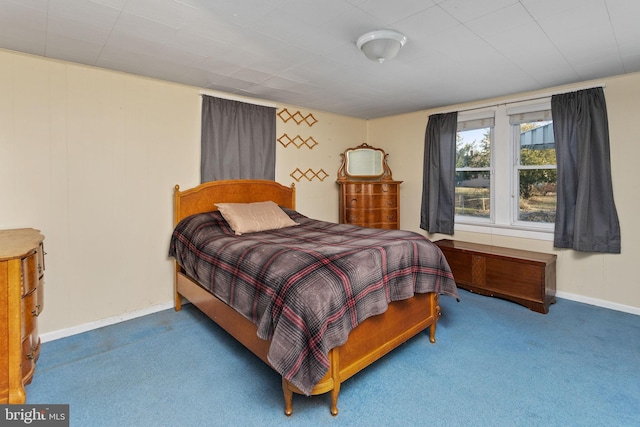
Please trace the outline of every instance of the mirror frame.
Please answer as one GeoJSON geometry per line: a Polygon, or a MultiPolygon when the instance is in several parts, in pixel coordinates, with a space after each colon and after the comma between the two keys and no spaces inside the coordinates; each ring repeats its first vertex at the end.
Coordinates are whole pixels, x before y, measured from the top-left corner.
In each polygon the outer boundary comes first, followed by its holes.
{"type": "Polygon", "coordinates": [[[384,150],[370,146],[364,143],[359,146],[347,149],[341,154],[342,164],[338,172],[338,180],[343,181],[364,179],[371,180],[380,180],[384,181],[393,180],[391,171],[388,165],[387,160],[388,155],[384,150]],[[350,162],[353,162],[353,155],[363,151],[375,151],[380,153],[380,168],[374,171],[362,171],[362,173],[354,173],[355,171],[351,168],[350,162]]]}

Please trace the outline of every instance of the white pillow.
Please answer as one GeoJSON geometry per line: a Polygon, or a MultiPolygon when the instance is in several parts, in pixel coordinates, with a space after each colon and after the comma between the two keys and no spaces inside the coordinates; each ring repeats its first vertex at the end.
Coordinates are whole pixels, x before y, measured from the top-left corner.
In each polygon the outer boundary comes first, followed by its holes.
{"type": "Polygon", "coordinates": [[[294,221],[275,203],[271,201],[266,202],[244,203],[219,203],[215,204],[224,218],[233,230],[237,236],[247,233],[277,229],[298,225],[300,225],[294,221]]]}

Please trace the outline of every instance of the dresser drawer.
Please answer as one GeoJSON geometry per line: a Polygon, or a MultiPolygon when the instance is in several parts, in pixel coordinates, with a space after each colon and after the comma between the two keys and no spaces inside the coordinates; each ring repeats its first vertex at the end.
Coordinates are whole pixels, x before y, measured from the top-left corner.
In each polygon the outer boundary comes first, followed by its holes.
{"type": "Polygon", "coordinates": [[[22,340],[22,359],[21,364],[22,376],[24,384],[29,384],[34,374],[37,353],[39,350],[38,343],[34,342],[34,337],[30,334],[22,340]]]}
{"type": "Polygon", "coordinates": [[[34,251],[32,254],[22,259],[22,295],[25,295],[33,291],[37,286],[39,281],[38,266],[38,253],[34,251]]]}
{"type": "Polygon", "coordinates": [[[398,209],[346,209],[346,216],[347,222],[358,225],[369,226],[374,223],[397,223],[398,219],[398,209]]]}
{"type": "Polygon", "coordinates": [[[365,196],[349,195],[347,198],[347,209],[371,209],[390,208],[394,209],[398,207],[398,201],[396,197],[389,197],[382,195],[365,196]]]}
{"type": "Polygon", "coordinates": [[[22,298],[22,306],[23,320],[21,323],[21,337],[24,338],[29,334],[37,336],[37,317],[42,313],[44,306],[44,297],[43,286],[40,284],[37,288],[22,298]]]}
{"type": "Polygon", "coordinates": [[[377,183],[373,185],[373,189],[372,190],[374,194],[385,194],[394,195],[394,196],[398,194],[398,185],[394,184],[382,183],[377,183]]]}
{"type": "Polygon", "coordinates": [[[37,307],[37,291],[34,289],[33,291],[26,295],[22,299],[22,306],[23,320],[21,323],[21,337],[24,338],[32,333],[36,327],[36,321],[37,317],[40,313],[37,307]]]}
{"type": "Polygon", "coordinates": [[[34,292],[36,294],[35,297],[35,307],[37,311],[37,313],[36,318],[43,311],[44,307],[44,281],[45,280],[41,279],[38,286],[34,292]]]}
{"type": "Polygon", "coordinates": [[[398,185],[391,183],[349,183],[344,185],[344,193],[347,195],[360,195],[360,194],[368,196],[375,195],[382,195],[389,194],[396,195],[398,192],[398,185]]]}
{"type": "Polygon", "coordinates": [[[38,250],[37,255],[37,264],[36,266],[39,278],[42,279],[44,275],[45,265],[45,254],[44,247],[43,243],[41,243],[38,250]]]}

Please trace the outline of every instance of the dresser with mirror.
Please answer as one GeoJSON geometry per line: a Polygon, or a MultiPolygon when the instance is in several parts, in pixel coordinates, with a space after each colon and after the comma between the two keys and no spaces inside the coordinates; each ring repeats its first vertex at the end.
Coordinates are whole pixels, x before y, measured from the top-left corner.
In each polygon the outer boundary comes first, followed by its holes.
{"type": "Polygon", "coordinates": [[[359,146],[345,150],[341,155],[342,163],[338,172],[337,182],[340,186],[339,215],[340,223],[352,224],[367,227],[389,229],[400,229],[400,185],[402,181],[394,181],[387,160],[388,154],[381,149],[370,146],[365,143],[359,146]]]}

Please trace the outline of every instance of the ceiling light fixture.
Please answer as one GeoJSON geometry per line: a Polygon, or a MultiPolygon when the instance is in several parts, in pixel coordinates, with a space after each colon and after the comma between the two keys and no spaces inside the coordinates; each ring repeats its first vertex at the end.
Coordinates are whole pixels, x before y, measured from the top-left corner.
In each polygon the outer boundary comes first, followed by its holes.
{"type": "Polygon", "coordinates": [[[401,47],[406,43],[406,37],[401,33],[391,30],[377,30],[365,34],[358,38],[356,45],[365,55],[369,59],[381,63],[396,56],[401,47]]]}

